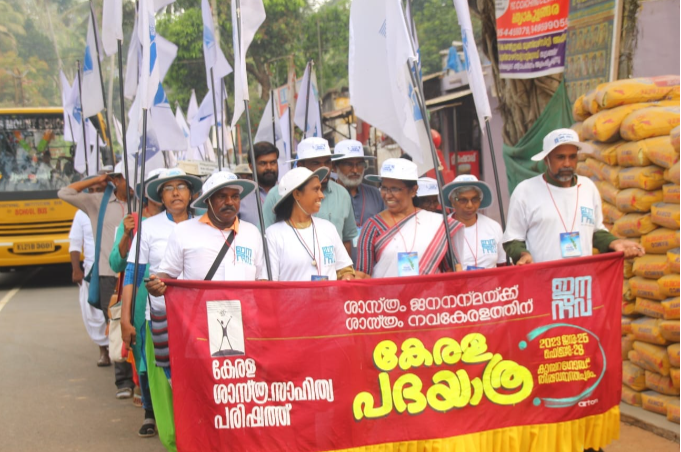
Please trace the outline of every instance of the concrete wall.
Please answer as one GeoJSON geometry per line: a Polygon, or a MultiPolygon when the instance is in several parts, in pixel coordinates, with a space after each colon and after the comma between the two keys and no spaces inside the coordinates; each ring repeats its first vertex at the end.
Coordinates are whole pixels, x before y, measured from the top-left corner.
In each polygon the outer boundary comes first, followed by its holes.
{"type": "Polygon", "coordinates": [[[638,42],[633,59],[633,77],[679,74],[681,48],[679,36],[680,26],[680,0],[648,0],[642,2],[637,18],[638,42]]]}

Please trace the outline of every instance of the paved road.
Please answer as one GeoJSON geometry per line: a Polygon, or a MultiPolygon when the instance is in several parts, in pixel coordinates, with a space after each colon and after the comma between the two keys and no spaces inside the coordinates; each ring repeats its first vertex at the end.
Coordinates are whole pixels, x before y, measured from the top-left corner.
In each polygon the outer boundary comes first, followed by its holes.
{"type": "MultiPolygon", "coordinates": [[[[97,368],[98,347],[89,340],[84,328],[77,299],[77,288],[70,284],[70,267],[46,267],[36,270],[0,275],[0,390],[0,448],[1,452],[74,451],[119,452],[124,451],[147,452],[160,452],[164,450],[158,438],[142,439],[136,435],[143,416],[143,411],[133,406],[130,400],[121,401],[116,399],[112,368],[97,368]]],[[[638,452],[645,450],[660,452],[679,451],[679,446],[638,428],[622,424],[621,439],[608,446],[605,452],[638,452]]]]}
{"type": "Polygon", "coordinates": [[[143,410],[134,406],[131,400],[116,400],[113,368],[96,368],[96,361],[99,355],[98,347],[89,340],[84,328],[77,299],[77,288],[70,284],[70,267],[45,267],[34,271],[0,274],[0,374],[0,448],[3,452],[64,451],[77,451],[118,452],[122,451],[159,452],[164,450],[158,438],[143,439],[136,436],[143,417],[143,410]],[[7,295],[25,280],[24,286],[7,301],[7,295]]]}

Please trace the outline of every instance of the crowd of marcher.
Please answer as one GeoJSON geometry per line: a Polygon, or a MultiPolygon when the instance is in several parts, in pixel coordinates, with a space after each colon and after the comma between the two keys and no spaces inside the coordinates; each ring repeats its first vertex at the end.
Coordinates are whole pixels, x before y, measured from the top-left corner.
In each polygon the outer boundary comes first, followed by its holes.
{"type": "Polygon", "coordinates": [[[474,270],[591,255],[593,251],[623,251],[627,258],[645,253],[639,243],[615,238],[603,225],[600,195],[590,179],[576,175],[577,155],[583,145],[573,130],[559,129],[544,137],[543,149],[532,159],[544,162],[547,171],[519,184],[511,197],[506,230],[479,210],[493,206],[492,189],[473,175],[460,175],[443,187],[441,199],[436,180],[419,177],[416,163],[404,158],[387,158],[375,174],[365,175],[369,160],[361,143],[350,139],[336,144],[333,152],[323,138],[306,138],[297,147],[296,167],[279,178],[279,149],[265,141],[254,145],[254,160],[232,171],[217,171],[205,180],[176,168],[160,170],[147,175],[145,196],[141,196],[141,186],[129,187],[121,162],[114,170],[72,184],[59,190],[59,197],[78,208],[71,234],[73,281],[79,284],[83,319],[92,341],[101,348],[97,366],[111,366],[107,324],[110,306],[120,303],[120,329],[122,341],[131,352],[128,359],[114,361],[116,398],[131,398],[145,410],[139,435],[146,438],[158,434],[167,450],[175,450],[170,354],[164,296],[166,280],[258,281],[268,279],[268,259],[272,281],[344,280],[425,275],[462,270],[474,270]],[[142,199],[142,218],[126,209],[128,200],[142,199]],[[262,237],[257,196],[260,200],[266,231],[262,237]],[[449,253],[448,232],[454,253],[449,253]],[[84,254],[83,269],[80,263],[81,249],[84,254]],[[258,186],[250,179],[257,174],[258,186]]]}

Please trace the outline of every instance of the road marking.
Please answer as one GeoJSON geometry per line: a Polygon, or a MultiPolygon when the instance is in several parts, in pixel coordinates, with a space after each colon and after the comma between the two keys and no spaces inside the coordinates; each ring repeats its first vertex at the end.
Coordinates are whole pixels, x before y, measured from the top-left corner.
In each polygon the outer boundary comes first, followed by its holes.
{"type": "Polygon", "coordinates": [[[16,295],[26,282],[34,276],[41,268],[35,268],[32,272],[27,275],[17,286],[9,291],[0,301],[0,313],[5,305],[16,295]]]}

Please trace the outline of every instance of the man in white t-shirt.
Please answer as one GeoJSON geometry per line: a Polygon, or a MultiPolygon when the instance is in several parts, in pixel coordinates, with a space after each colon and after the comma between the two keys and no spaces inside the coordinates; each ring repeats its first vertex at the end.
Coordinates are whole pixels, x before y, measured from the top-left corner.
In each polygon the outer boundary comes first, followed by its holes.
{"type": "Polygon", "coordinates": [[[490,187],[483,181],[479,181],[475,175],[459,175],[452,182],[443,187],[443,194],[445,201],[445,207],[450,207],[454,209],[453,217],[464,225],[454,236],[455,248],[458,252],[458,258],[463,269],[470,270],[493,268],[500,264],[504,264],[506,260],[506,255],[502,245],[503,234],[500,224],[478,211],[492,206],[493,200],[490,187]]]}
{"type": "Polygon", "coordinates": [[[505,251],[516,265],[555,260],[566,258],[592,255],[592,247],[600,252],[623,251],[626,259],[646,254],[642,246],[632,241],[616,238],[603,226],[602,204],[600,195],[594,183],[588,178],[576,175],[577,152],[584,147],[575,131],[568,129],[558,129],[548,134],[543,140],[543,151],[531,158],[535,161],[544,161],[546,168],[545,173],[521,182],[511,196],[507,226],[503,239],[505,251]]]}
{"type": "Polygon", "coordinates": [[[208,209],[203,216],[179,223],[169,237],[165,253],[157,275],[150,275],[150,280],[146,286],[150,294],[161,297],[167,286],[159,279],[164,278],[191,280],[202,280],[207,279],[221,281],[244,281],[267,280],[267,273],[265,265],[262,237],[255,225],[238,218],[238,214],[241,200],[255,189],[255,182],[241,179],[229,171],[222,171],[212,175],[203,186],[202,193],[191,206],[195,208],[208,209]],[[224,255],[219,261],[213,275],[208,274],[219,256],[221,249],[231,241],[224,255]]]}

